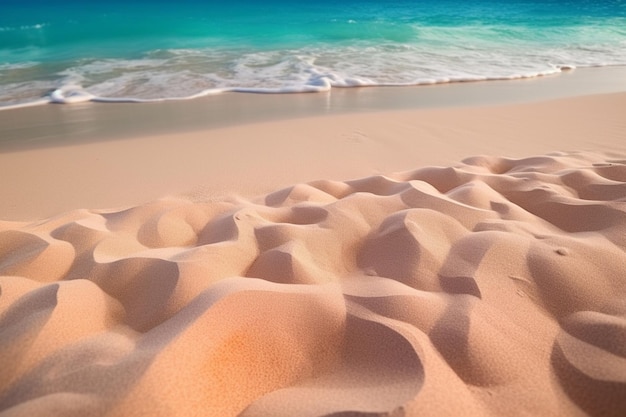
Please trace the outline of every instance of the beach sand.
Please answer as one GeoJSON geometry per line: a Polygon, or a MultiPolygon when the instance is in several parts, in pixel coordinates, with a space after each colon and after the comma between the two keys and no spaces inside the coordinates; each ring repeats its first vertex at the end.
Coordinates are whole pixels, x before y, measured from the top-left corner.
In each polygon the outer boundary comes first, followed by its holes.
{"type": "MultiPolygon", "coordinates": [[[[51,140],[19,146],[5,143],[0,163],[0,416],[173,416],[258,417],[487,416],[510,415],[557,416],[624,416],[626,407],[626,92],[494,105],[345,112],[236,123],[205,129],[106,137],[83,132],[91,140],[51,140]]],[[[18,115],[72,111],[58,106],[46,110],[26,109],[18,115]]],[[[79,115],[108,107],[91,104],[74,111],[79,115]]],[[[79,122],[67,137],[81,137],[79,122]]]]}

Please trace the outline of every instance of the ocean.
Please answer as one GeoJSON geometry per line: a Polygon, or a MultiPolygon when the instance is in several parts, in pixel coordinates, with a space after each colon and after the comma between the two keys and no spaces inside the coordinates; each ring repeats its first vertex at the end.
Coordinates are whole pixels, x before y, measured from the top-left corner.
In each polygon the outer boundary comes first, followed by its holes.
{"type": "Polygon", "coordinates": [[[31,105],[88,101],[137,102],[188,99],[231,91],[257,93],[321,92],[337,88],[364,86],[403,86],[481,80],[501,80],[536,77],[578,67],[626,65],[626,0],[533,0],[319,0],[312,2],[289,0],[175,0],[114,0],[98,1],[0,0],[0,109],[31,105]]]}

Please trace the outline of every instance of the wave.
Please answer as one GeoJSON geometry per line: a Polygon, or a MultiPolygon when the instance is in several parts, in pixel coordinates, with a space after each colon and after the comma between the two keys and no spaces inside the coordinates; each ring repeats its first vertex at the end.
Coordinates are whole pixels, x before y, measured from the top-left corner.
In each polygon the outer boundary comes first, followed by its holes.
{"type": "Polygon", "coordinates": [[[37,24],[30,25],[10,26],[0,26],[0,32],[11,32],[16,31],[35,30],[39,30],[49,25],[46,23],[39,23],[37,24]]]}
{"type": "Polygon", "coordinates": [[[562,72],[577,69],[575,65],[563,65],[532,73],[515,73],[507,75],[489,77],[481,76],[425,78],[414,82],[399,83],[377,83],[366,79],[350,78],[345,79],[332,75],[314,78],[310,84],[297,85],[282,87],[233,87],[211,88],[187,95],[181,96],[170,96],[151,98],[146,98],[127,96],[110,97],[94,95],[80,85],[67,85],[57,88],[40,98],[30,101],[4,105],[0,105],[0,111],[49,104],[72,104],[89,102],[108,103],[146,103],[191,100],[203,97],[225,93],[276,94],[312,93],[326,92],[334,88],[377,87],[414,87],[428,85],[486,81],[503,81],[535,78],[557,74],[562,72]]]}
{"type": "Polygon", "coordinates": [[[80,85],[69,85],[58,88],[51,92],[45,97],[34,101],[0,106],[0,111],[48,104],[72,104],[89,102],[108,103],[146,103],[191,100],[203,97],[225,93],[276,94],[312,93],[326,92],[334,88],[373,87],[413,87],[429,85],[484,81],[499,81],[535,78],[557,74],[564,71],[575,70],[575,66],[562,65],[551,69],[530,74],[513,74],[505,76],[487,77],[476,76],[472,77],[445,77],[429,79],[424,79],[411,83],[375,83],[367,80],[351,79],[339,79],[331,77],[321,77],[313,84],[277,88],[247,87],[213,88],[200,91],[191,95],[153,98],[125,97],[110,97],[98,96],[90,93],[80,85]]]}
{"type": "Polygon", "coordinates": [[[243,8],[231,2],[159,2],[159,7],[147,8],[142,4],[120,0],[87,8],[75,8],[72,1],[48,8],[26,8],[17,0],[0,19],[0,64],[0,84],[0,109],[43,102],[74,103],[89,101],[110,101],[141,102],[188,99],[225,92],[275,93],[318,92],[338,87],[379,86],[407,86],[456,82],[531,78],[560,72],[564,68],[626,64],[626,8],[615,2],[577,2],[577,7],[565,4],[529,4],[525,1],[497,2],[427,2],[399,1],[394,3],[376,1],[310,2],[266,1],[261,5],[248,1],[243,8]]]}
{"type": "Polygon", "coordinates": [[[358,45],[340,46],[334,45],[278,50],[161,49],[151,51],[136,59],[80,59],[61,64],[38,63],[31,61],[20,64],[0,65],[0,110],[50,103],[67,104],[90,102],[129,102],[140,103],[191,99],[228,92],[276,94],[325,92],[335,88],[374,86],[414,86],[475,81],[506,80],[541,77],[574,68],[613,65],[626,65],[620,44],[609,47],[572,47],[568,50],[551,48],[537,49],[530,48],[510,50],[510,45],[502,45],[498,48],[472,48],[455,45],[434,49],[430,43],[426,46],[390,43],[376,44],[363,43],[358,45]]]}

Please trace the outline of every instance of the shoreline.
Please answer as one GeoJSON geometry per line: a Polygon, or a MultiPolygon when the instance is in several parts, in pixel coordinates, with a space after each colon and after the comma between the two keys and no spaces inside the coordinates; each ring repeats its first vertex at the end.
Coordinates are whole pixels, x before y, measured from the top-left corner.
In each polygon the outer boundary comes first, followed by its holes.
{"type": "Polygon", "coordinates": [[[626,67],[611,67],[570,73],[542,79],[426,86],[415,88],[372,88],[339,90],[339,94],[261,95],[226,95],[193,102],[150,104],[106,104],[54,105],[0,113],[0,177],[7,180],[0,182],[0,220],[32,220],[79,208],[104,209],[132,206],[170,195],[215,200],[237,197],[249,198],[299,183],[323,179],[348,179],[413,169],[420,166],[457,164],[465,158],[480,154],[519,157],[563,150],[601,150],[612,147],[621,153],[623,138],[617,137],[626,104],[626,67]],[[625,75],[616,82],[615,75],[625,75]]]}
{"type": "Polygon", "coordinates": [[[623,111],[626,106],[626,93],[612,93],[529,103],[504,105],[350,113],[289,119],[182,133],[168,133],[138,136],[121,140],[109,140],[0,153],[0,177],[8,179],[0,184],[0,220],[34,220],[79,208],[108,209],[133,206],[167,196],[181,196],[193,200],[217,201],[234,198],[251,198],[300,183],[324,179],[345,180],[380,174],[384,175],[425,166],[457,164],[466,158],[478,155],[490,155],[515,158],[561,151],[577,151],[626,152],[623,134],[626,129],[623,111]]]}
{"type": "Polygon", "coordinates": [[[626,91],[626,66],[609,66],[570,70],[557,74],[528,79],[460,82],[409,87],[367,87],[335,88],[328,92],[283,94],[227,93],[190,100],[149,103],[101,103],[51,104],[0,111],[0,153],[36,148],[112,140],[120,140],[140,136],[169,133],[186,133],[255,123],[339,114],[419,109],[487,106],[544,101],[572,97],[626,91]]]}

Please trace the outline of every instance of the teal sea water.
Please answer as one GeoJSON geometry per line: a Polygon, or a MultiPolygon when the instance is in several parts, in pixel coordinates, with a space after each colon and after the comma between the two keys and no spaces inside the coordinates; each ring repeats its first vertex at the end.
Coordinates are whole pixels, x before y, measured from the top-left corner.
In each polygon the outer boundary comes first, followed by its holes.
{"type": "Polygon", "coordinates": [[[93,0],[0,0],[0,108],[56,102],[103,101],[143,101],[190,98],[227,91],[279,93],[326,91],[333,88],[376,85],[416,85],[471,80],[511,79],[557,73],[564,68],[607,65],[626,65],[626,0],[386,0],[319,0],[312,2],[289,0],[93,0]]]}

